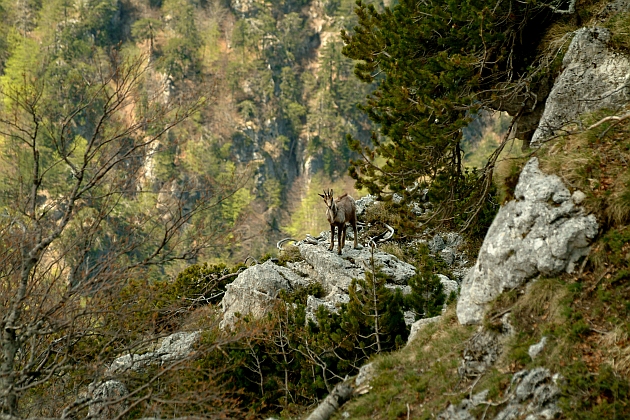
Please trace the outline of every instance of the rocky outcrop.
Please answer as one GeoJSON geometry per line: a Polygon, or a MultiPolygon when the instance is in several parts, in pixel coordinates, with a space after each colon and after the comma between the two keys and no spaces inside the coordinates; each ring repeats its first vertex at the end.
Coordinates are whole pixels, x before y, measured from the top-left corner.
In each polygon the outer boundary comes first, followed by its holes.
{"type": "Polygon", "coordinates": [[[630,77],[630,60],[626,56],[612,51],[608,46],[612,34],[606,28],[582,28],[576,31],[572,41],[563,59],[563,71],[555,82],[552,90],[547,99],[539,125],[532,138],[531,146],[539,146],[549,137],[567,125],[577,122],[579,116],[586,113],[590,113],[601,109],[618,109],[625,106],[630,98],[630,92],[628,88],[628,81],[630,77]]]}
{"type": "MultiPolygon", "coordinates": [[[[317,273],[317,279],[329,293],[336,288],[346,291],[353,278],[364,278],[366,269],[371,269],[371,250],[367,247],[359,250],[346,246],[341,256],[327,250],[323,243],[319,246],[305,243],[298,245],[301,255],[307,263],[311,265],[317,273]]],[[[393,283],[404,285],[415,273],[415,268],[411,265],[401,261],[397,257],[376,249],[374,253],[375,267],[383,272],[393,283]]]]}
{"type": "MultiPolygon", "coordinates": [[[[280,290],[292,290],[299,286],[305,286],[314,282],[320,283],[328,294],[323,298],[309,296],[307,303],[307,318],[313,320],[318,307],[322,305],[334,312],[339,304],[349,302],[348,288],[353,278],[364,278],[366,270],[371,270],[372,251],[368,248],[356,250],[349,245],[345,247],[341,256],[327,250],[328,243],[323,232],[318,238],[309,238],[296,244],[303,261],[287,263],[284,268],[270,261],[247,268],[228,286],[222,302],[223,316],[221,328],[231,327],[239,316],[249,315],[255,318],[261,318],[272,306],[278,302],[277,297],[280,290]]],[[[401,288],[404,293],[410,293],[410,288],[405,284],[415,273],[415,268],[394,256],[376,249],[373,254],[376,268],[382,271],[390,280],[389,288],[401,288]]],[[[457,284],[445,277],[445,290],[452,290],[457,284]]]]}
{"type": "Polygon", "coordinates": [[[507,397],[498,402],[487,401],[488,390],[484,390],[462,401],[456,405],[452,404],[436,418],[444,420],[472,420],[476,418],[469,411],[475,407],[491,405],[504,407],[494,417],[494,420],[541,419],[554,419],[561,411],[557,404],[560,393],[558,385],[559,375],[553,375],[545,368],[539,367],[534,369],[520,371],[514,374],[509,387],[506,393],[507,397]]]}
{"type": "MultiPolygon", "coordinates": [[[[229,285],[222,301],[223,319],[220,324],[222,328],[233,326],[239,316],[248,315],[256,319],[261,318],[271,307],[279,302],[277,297],[280,290],[292,290],[298,286],[305,286],[314,282],[320,283],[328,294],[324,297],[308,296],[306,307],[306,318],[315,322],[317,309],[321,306],[335,313],[341,304],[349,302],[348,288],[352,280],[365,277],[366,270],[371,270],[372,249],[367,248],[356,250],[347,245],[341,256],[327,250],[327,242],[323,233],[318,239],[310,237],[296,244],[304,261],[286,263],[286,267],[281,267],[270,261],[251,267],[241,273],[234,282],[229,285]]],[[[390,282],[385,285],[390,290],[400,289],[404,295],[412,292],[411,287],[406,284],[408,279],[415,275],[415,267],[390,254],[375,249],[373,255],[376,268],[385,274],[390,282]]],[[[438,275],[444,291],[447,297],[453,293],[458,294],[459,284],[443,275],[438,275]]],[[[405,314],[405,321],[409,326],[415,322],[416,314],[408,310],[405,314]]]]}
{"type": "Polygon", "coordinates": [[[483,373],[495,363],[502,351],[503,347],[501,343],[501,334],[492,331],[482,330],[474,335],[467,343],[463,353],[463,357],[458,368],[458,373],[462,378],[475,377],[483,373]]]}
{"type": "Polygon", "coordinates": [[[201,334],[200,330],[192,332],[178,332],[164,338],[157,350],[141,354],[131,354],[120,356],[113,361],[105,373],[105,377],[111,377],[122,374],[129,371],[138,371],[149,365],[156,364],[161,364],[182,359],[193,353],[193,346],[197,341],[201,334]]]}
{"type": "Polygon", "coordinates": [[[559,177],[545,174],[540,171],[537,158],[532,158],[524,167],[515,190],[515,198],[500,209],[487,234],[475,265],[468,273],[463,282],[457,308],[458,321],[463,324],[475,324],[481,322],[486,305],[504,291],[518,287],[528,280],[540,274],[555,275],[563,271],[572,272],[576,261],[588,253],[590,243],[598,232],[598,223],[593,215],[586,215],[583,209],[576,204],[584,198],[576,192],[572,196],[559,177]]]}
{"type": "Polygon", "coordinates": [[[299,285],[308,285],[308,280],[288,268],[279,266],[269,260],[261,264],[257,264],[243,271],[231,284],[227,285],[225,294],[221,303],[223,312],[223,319],[220,327],[232,326],[239,316],[251,315],[255,318],[260,318],[277,302],[276,298],[280,290],[291,290],[299,285]]]}
{"type": "Polygon", "coordinates": [[[110,419],[115,418],[124,412],[128,405],[124,398],[129,392],[124,384],[116,380],[109,380],[103,382],[95,383],[91,383],[88,388],[88,393],[90,397],[88,408],[88,418],[95,419],[110,419]]]}
{"type": "Polygon", "coordinates": [[[193,347],[201,336],[201,331],[177,332],[162,339],[159,346],[156,350],[140,354],[128,354],[116,358],[105,371],[104,377],[110,379],[89,384],[86,402],[88,406],[88,418],[109,419],[118,417],[127,407],[124,397],[129,393],[126,386],[118,378],[130,372],[138,372],[151,365],[162,365],[168,362],[175,362],[191,355],[194,351],[193,347]]]}

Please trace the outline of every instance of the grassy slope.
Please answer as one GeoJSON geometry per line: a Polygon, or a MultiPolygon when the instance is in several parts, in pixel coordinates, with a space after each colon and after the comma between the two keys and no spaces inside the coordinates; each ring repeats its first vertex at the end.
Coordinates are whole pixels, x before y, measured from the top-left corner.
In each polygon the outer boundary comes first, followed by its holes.
{"type": "MultiPolygon", "coordinates": [[[[589,256],[576,273],[550,278],[540,278],[518,289],[502,295],[494,302],[486,318],[484,328],[495,328],[493,316],[509,309],[516,333],[505,345],[503,353],[495,365],[478,380],[460,380],[456,370],[466,341],[474,332],[475,328],[459,326],[452,306],[441,322],[425,328],[411,345],[398,352],[376,358],[377,376],[370,392],[349,402],[335,416],[340,420],[345,412],[355,419],[432,418],[447,407],[450,402],[456,403],[470,393],[490,389],[489,400],[500,401],[514,372],[539,366],[544,366],[563,376],[561,404],[564,419],[615,419],[630,418],[630,252],[630,171],[630,124],[625,121],[611,129],[605,124],[590,132],[563,137],[547,145],[537,152],[545,171],[559,174],[571,190],[579,189],[586,194],[585,208],[596,214],[601,224],[601,230],[589,256]],[[540,356],[533,362],[527,352],[530,345],[538,342],[544,336],[548,336],[548,344],[540,356]]],[[[486,418],[490,418],[504,406],[488,406],[486,418]]],[[[584,126],[605,117],[604,113],[589,117],[584,126]]],[[[480,408],[476,418],[482,418],[484,408],[480,408]]],[[[521,167],[525,159],[512,163],[521,167]]]]}

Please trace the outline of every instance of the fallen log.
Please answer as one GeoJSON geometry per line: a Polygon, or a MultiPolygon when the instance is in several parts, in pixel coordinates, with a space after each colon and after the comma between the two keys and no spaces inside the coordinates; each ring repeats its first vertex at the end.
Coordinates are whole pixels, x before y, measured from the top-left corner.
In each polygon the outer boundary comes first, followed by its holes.
{"type": "Polygon", "coordinates": [[[305,420],[328,420],[337,409],[350,398],[354,389],[353,385],[354,381],[354,378],[340,383],[335,386],[332,391],[305,420]]]}

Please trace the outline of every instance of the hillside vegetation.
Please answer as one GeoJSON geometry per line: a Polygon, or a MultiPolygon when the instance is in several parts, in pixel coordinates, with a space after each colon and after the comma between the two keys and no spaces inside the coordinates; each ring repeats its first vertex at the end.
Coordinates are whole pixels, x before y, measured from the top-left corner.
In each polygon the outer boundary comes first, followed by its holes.
{"type": "MultiPolygon", "coordinates": [[[[630,144],[629,125],[625,122],[614,126],[605,125],[585,133],[560,137],[536,152],[547,171],[560,174],[569,185],[587,193],[585,204],[603,221],[601,232],[590,253],[575,273],[551,277],[541,276],[532,283],[503,294],[494,301],[484,320],[483,329],[501,331],[504,327],[500,317],[507,313],[514,332],[504,343],[502,352],[495,364],[481,375],[461,376],[458,372],[465,346],[478,329],[459,325],[452,306],[439,323],[425,327],[411,344],[401,351],[374,359],[377,371],[369,393],[345,405],[335,418],[346,418],[344,411],[354,419],[433,418],[451,403],[455,404],[483,390],[489,390],[484,403],[470,411],[477,418],[492,418],[507,405],[508,398],[514,389],[510,384],[514,374],[525,369],[544,367],[559,375],[561,418],[573,419],[626,418],[630,415],[630,408],[627,403],[630,394],[628,324],[629,297],[627,284],[630,260],[630,232],[628,228],[630,205],[627,180],[630,144]],[[533,359],[528,352],[530,346],[540,342],[546,336],[546,344],[541,354],[533,359]]],[[[515,160],[512,164],[519,166],[525,160],[515,160]]]]}
{"type": "Polygon", "coordinates": [[[627,89],[630,7],[624,0],[555,2],[506,0],[364,2],[347,0],[77,0],[0,0],[0,420],[49,419],[304,418],[348,390],[332,404],[335,419],[475,418],[630,418],[630,295],[630,128],[627,89]],[[567,66],[571,39],[583,39],[607,65],[586,60],[587,82],[569,83],[569,91],[597,85],[597,77],[623,75],[603,98],[568,98],[570,119],[541,129],[547,103],[562,104],[554,87],[567,66]],[[320,192],[331,187],[337,196],[373,194],[360,202],[358,248],[350,236],[342,253],[334,253],[320,192]],[[534,169],[545,182],[529,185],[544,197],[530,213],[511,204],[530,202],[517,188],[521,174],[534,169]],[[528,240],[539,248],[515,247],[504,255],[514,266],[472,266],[484,255],[498,258],[509,243],[528,240]],[[493,284],[471,297],[472,276],[491,279],[500,272],[519,285],[493,284]],[[459,310],[466,298],[481,315],[475,326],[459,310]],[[532,261],[538,249],[548,249],[549,268],[532,261]],[[558,240],[557,230],[568,224],[572,234],[558,240]],[[497,247],[488,239],[493,232],[503,236],[497,247]],[[528,377],[534,385],[526,393],[521,386],[528,377]],[[514,230],[492,229],[496,220],[514,230]],[[579,249],[560,249],[562,240],[579,249]]]}

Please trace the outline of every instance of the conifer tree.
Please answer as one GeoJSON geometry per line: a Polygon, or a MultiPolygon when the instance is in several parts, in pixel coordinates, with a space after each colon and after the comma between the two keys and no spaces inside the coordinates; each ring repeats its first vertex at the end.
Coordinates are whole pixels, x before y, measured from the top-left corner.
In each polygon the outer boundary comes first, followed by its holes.
{"type": "Polygon", "coordinates": [[[406,340],[407,332],[402,309],[403,299],[400,289],[392,291],[385,287],[387,278],[382,272],[377,271],[372,257],[371,270],[366,272],[364,279],[353,279],[349,289],[350,301],[342,312],[342,327],[355,342],[356,347],[360,349],[366,357],[372,354],[392,350],[402,345],[406,340]]]}
{"type": "Polygon", "coordinates": [[[404,0],[380,12],[373,6],[359,0],[355,11],[358,17],[358,24],[352,33],[341,31],[346,45],[342,53],[356,61],[355,74],[363,82],[376,84],[377,88],[361,108],[381,129],[372,135],[372,145],[366,146],[349,137],[351,148],[359,153],[362,158],[353,162],[350,173],[356,179],[358,188],[366,187],[373,194],[392,193],[410,194],[408,189],[418,182],[430,187],[430,194],[443,203],[444,218],[448,217],[481,185],[488,193],[488,183],[479,182],[480,176],[488,173],[465,173],[462,163],[461,131],[471,121],[471,116],[482,107],[495,105],[503,96],[514,95],[522,86],[517,83],[525,78],[536,53],[535,48],[547,27],[555,18],[550,7],[541,1],[441,0],[428,2],[404,0]]]}

